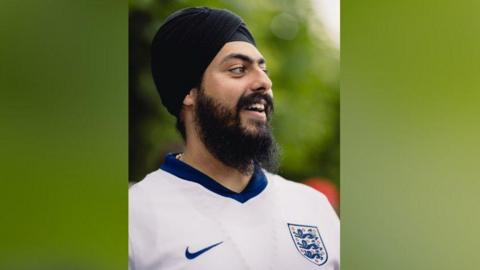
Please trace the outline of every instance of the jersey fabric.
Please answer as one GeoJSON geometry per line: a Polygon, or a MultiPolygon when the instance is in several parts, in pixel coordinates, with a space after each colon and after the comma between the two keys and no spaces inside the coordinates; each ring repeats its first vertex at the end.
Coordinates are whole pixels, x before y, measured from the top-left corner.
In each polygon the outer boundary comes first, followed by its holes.
{"type": "Polygon", "coordinates": [[[264,270],[339,269],[340,244],[339,231],[339,219],[324,195],[305,185],[285,180],[281,177],[257,168],[245,190],[240,193],[230,191],[199,171],[176,159],[174,154],[169,154],[160,169],[146,176],[144,180],[132,186],[129,191],[129,270],[175,270],[179,269],[212,270],[220,269],[243,270],[264,270]]]}

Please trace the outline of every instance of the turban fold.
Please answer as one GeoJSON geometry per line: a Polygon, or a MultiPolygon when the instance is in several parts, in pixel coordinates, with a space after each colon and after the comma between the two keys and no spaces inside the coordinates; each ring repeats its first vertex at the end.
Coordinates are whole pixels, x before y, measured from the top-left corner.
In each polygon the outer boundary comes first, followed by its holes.
{"type": "Polygon", "coordinates": [[[163,104],[171,114],[177,117],[181,109],[184,97],[188,94],[191,89],[200,85],[204,71],[225,43],[232,41],[245,41],[255,45],[253,37],[240,17],[227,10],[220,10],[203,7],[201,8],[187,8],[178,11],[169,16],[154,37],[151,48],[151,63],[153,78],[163,104]]]}

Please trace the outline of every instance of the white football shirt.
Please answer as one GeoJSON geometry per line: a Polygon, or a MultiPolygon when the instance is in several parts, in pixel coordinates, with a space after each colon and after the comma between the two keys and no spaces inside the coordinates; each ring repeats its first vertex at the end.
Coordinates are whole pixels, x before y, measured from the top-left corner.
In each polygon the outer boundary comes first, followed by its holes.
{"type": "Polygon", "coordinates": [[[175,270],[179,269],[212,270],[218,269],[245,270],[264,270],[339,269],[340,242],[339,231],[339,219],[324,195],[317,191],[304,185],[289,181],[260,169],[256,170],[245,190],[240,193],[230,191],[199,171],[176,159],[174,154],[169,154],[160,169],[148,175],[145,179],[131,187],[129,191],[129,269],[134,270],[175,270]]]}

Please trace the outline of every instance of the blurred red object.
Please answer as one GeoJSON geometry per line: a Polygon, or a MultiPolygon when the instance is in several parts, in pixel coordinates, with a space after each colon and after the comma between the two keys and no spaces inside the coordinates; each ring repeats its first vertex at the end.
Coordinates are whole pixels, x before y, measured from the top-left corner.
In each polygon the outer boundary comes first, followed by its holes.
{"type": "Polygon", "coordinates": [[[320,178],[310,178],[303,182],[305,184],[319,191],[325,195],[334,209],[335,209],[338,214],[339,211],[340,202],[339,197],[339,191],[338,187],[329,180],[328,179],[320,178]]]}

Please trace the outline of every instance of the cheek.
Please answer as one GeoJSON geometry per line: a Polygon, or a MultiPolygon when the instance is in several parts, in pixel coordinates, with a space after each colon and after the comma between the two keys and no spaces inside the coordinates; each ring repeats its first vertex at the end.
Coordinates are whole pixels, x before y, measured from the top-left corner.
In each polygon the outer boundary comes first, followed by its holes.
{"type": "Polygon", "coordinates": [[[235,108],[240,97],[242,96],[243,92],[241,83],[237,80],[230,78],[220,77],[216,78],[214,76],[209,82],[204,84],[205,90],[208,95],[215,98],[216,100],[220,102],[224,105],[230,108],[235,108]]]}

